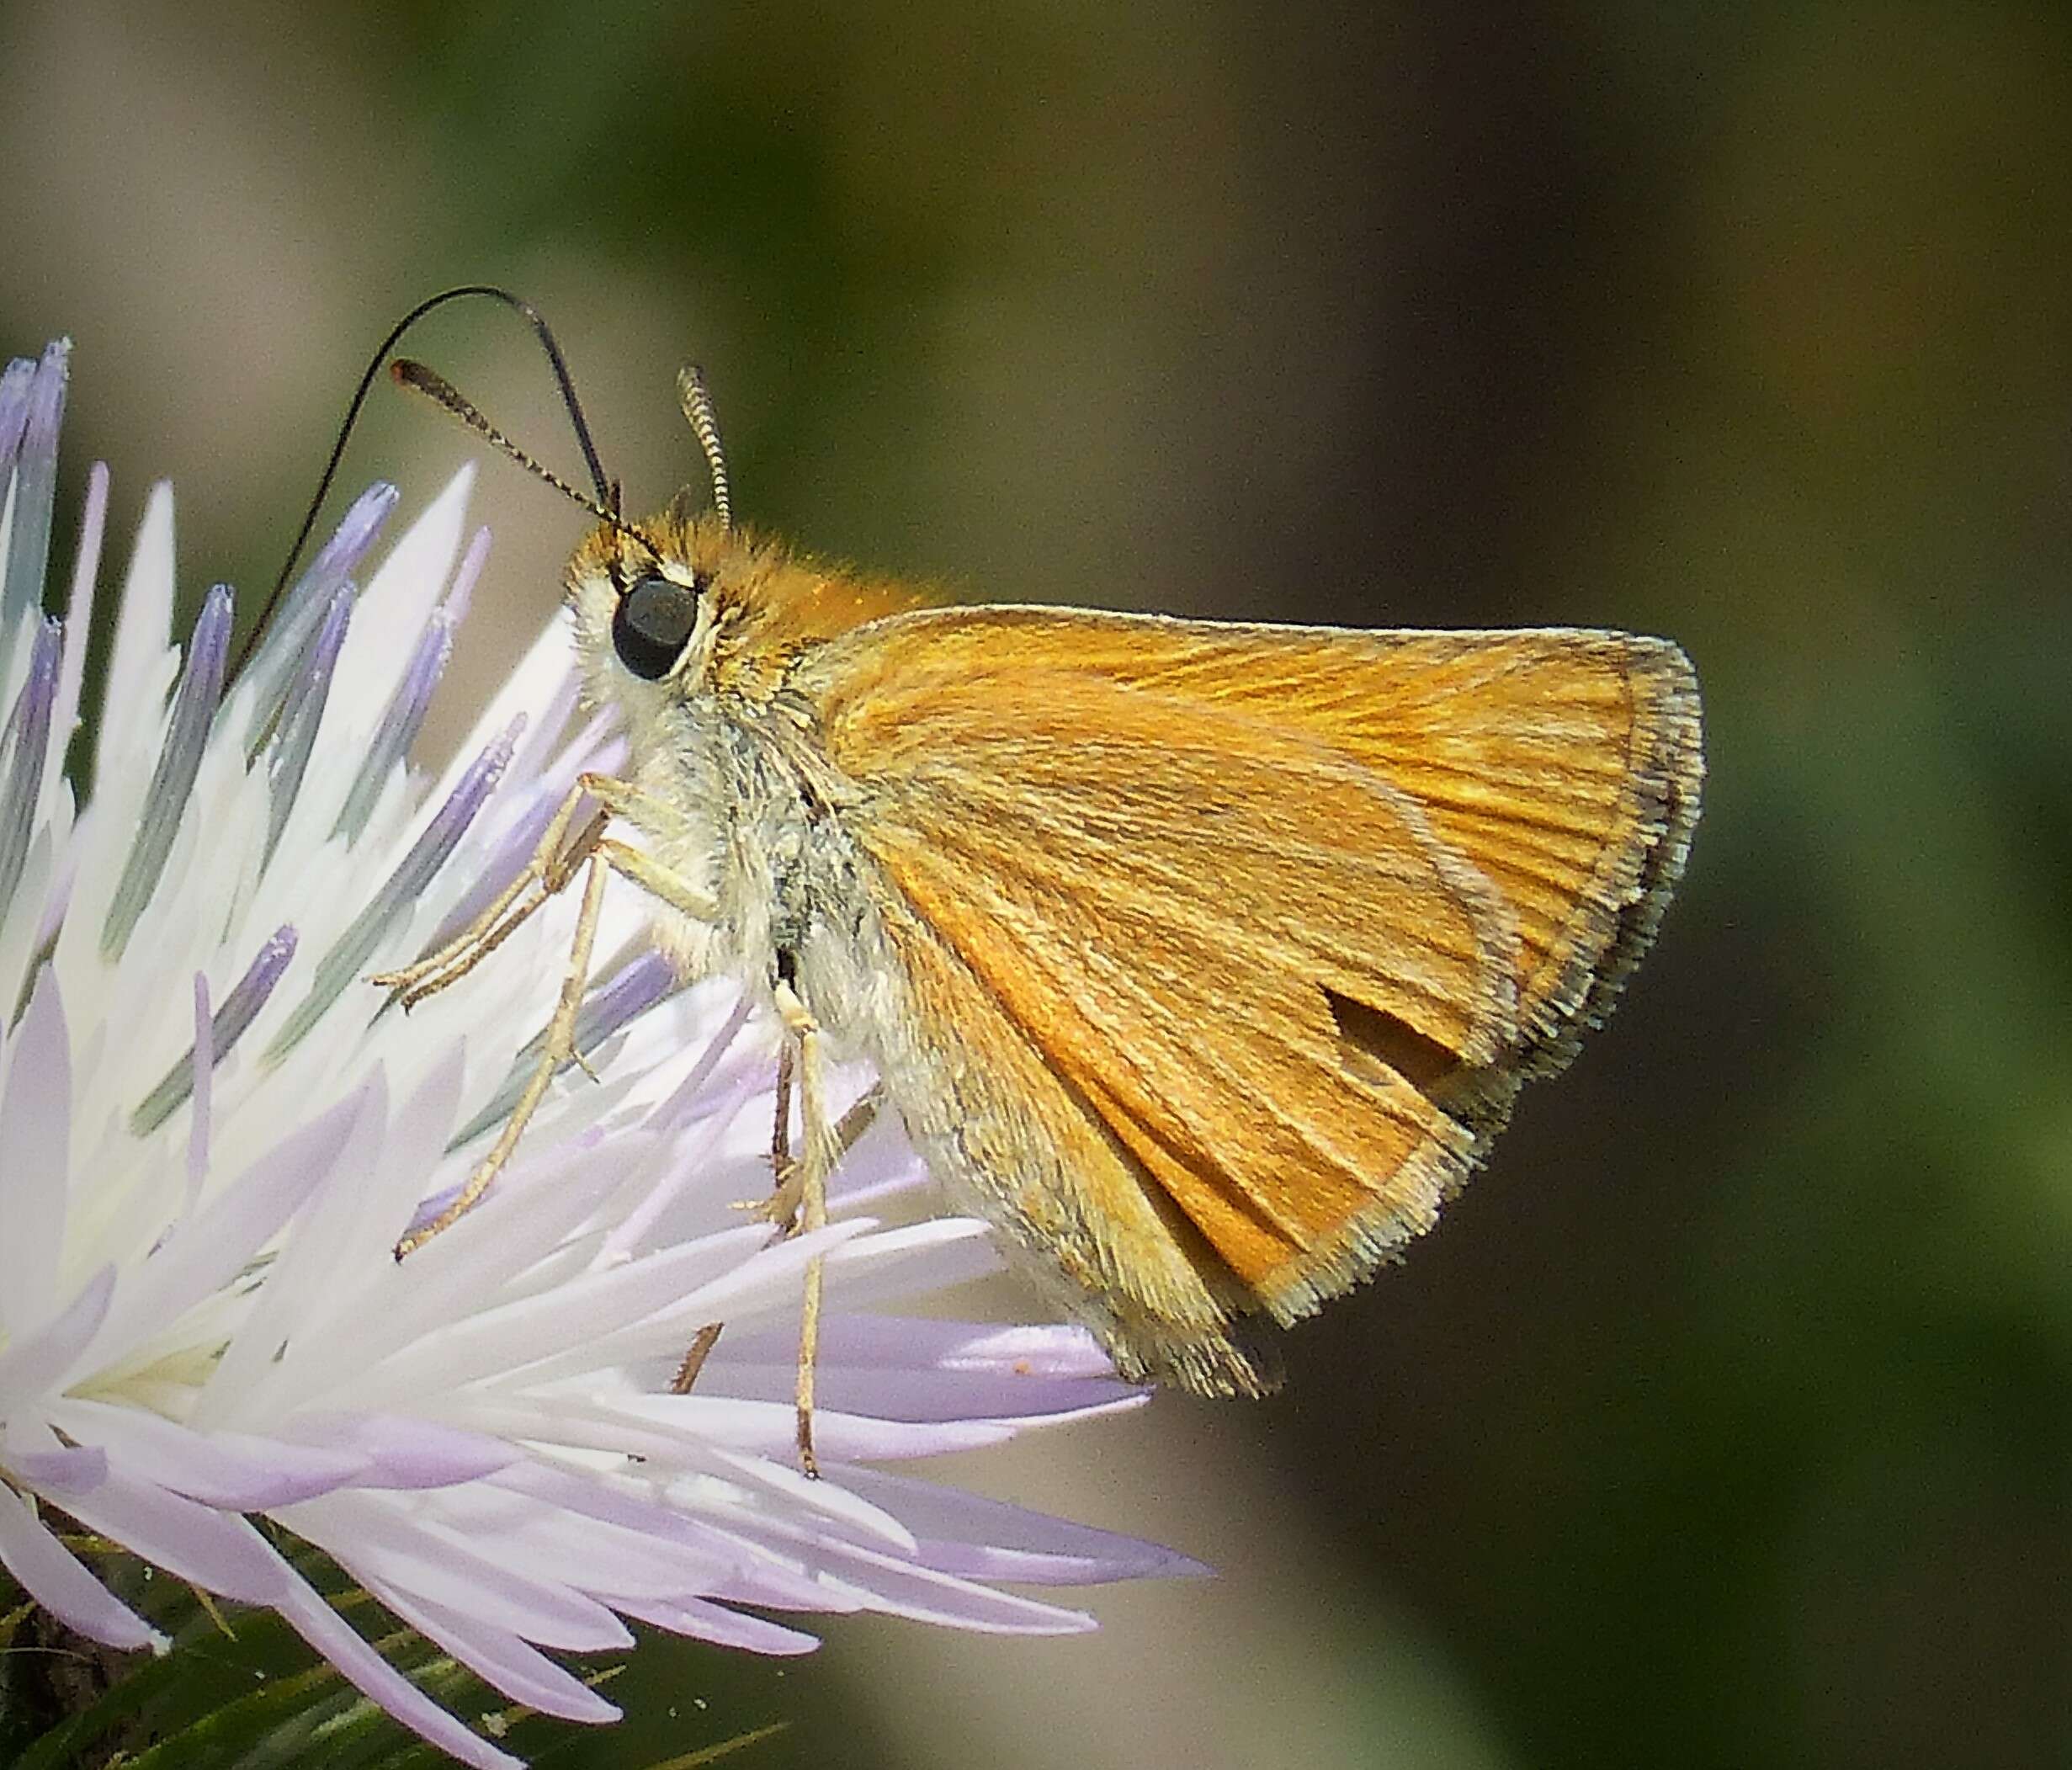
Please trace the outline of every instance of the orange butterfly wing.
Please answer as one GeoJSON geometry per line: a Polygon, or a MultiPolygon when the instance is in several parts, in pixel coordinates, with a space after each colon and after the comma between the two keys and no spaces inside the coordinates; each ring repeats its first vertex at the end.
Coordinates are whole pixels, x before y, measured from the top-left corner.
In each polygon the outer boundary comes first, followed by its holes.
{"type": "Polygon", "coordinates": [[[1108,1311],[1101,1325],[1127,1369],[1209,1388],[1257,1386],[1256,1369],[1228,1332],[1228,1316],[1256,1308],[1288,1320],[1348,1286],[1432,1218],[1505,1112],[1517,1076],[1558,1066],[1650,937],[1687,845],[1699,774],[1695,688],[1680,653],[1665,643],[1596,633],[1380,634],[1216,625],[1063,611],[937,610],[877,621],[828,644],[805,671],[831,762],[852,786],[844,820],[891,887],[887,930],[929,1037],[986,1054],[954,1071],[950,1102],[901,1099],[910,1124],[942,1118],[935,1153],[1108,1311]]]}
{"type": "Polygon", "coordinates": [[[1550,1073],[1572,1055],[1581,1031],[1599,1017],[1650,939],[1687,854],[1703,773],[1698,693],[1688,662],[1672,643],[1623,634],[1578,630],[1360,632],[1168,622],[1079,616],[1109,643],[1083,664],[1113,681],[1291,727],[1373,769],[1424,809],[1434,829],[1496,886],[1516,919],[1520,939],[1520,1044],[1513,1056],[1531,1075],[1550,1073]]]}

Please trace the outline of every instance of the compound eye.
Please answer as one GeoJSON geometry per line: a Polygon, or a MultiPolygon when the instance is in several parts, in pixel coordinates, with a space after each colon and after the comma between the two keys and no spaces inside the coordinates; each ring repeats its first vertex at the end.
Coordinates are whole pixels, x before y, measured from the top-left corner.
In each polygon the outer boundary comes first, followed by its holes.
{"type": "Polygon", "coordinates": [[[639,579],[619,598],[612,619],[612,639],[619,659],[632,674],[646,680],[656,680],[667,675],[677,662],[696,624],[698,590],[657,574],[639,579]]]}

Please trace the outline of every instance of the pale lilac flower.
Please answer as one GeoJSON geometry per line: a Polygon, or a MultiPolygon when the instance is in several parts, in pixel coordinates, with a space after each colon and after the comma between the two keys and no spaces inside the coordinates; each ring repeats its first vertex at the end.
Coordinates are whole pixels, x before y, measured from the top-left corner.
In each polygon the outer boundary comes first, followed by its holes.
{"type": "Polygon", "coordinates": [[[423,1204],[465,1176],[558,985],[573,906],[544,915],[459,985],[410,1016],[387,1008],[367,974],[417,955],[519,864],[576,771],[614,761],[608,733],[566,734],[573,703],[564,635],[551,630],[441,780],[413,777],[404,763],[484,556],[486,537],[465,540],[465,474],[369,569],[396,494],[379,486],[353,507],[226,692],[232,603],[219,587],[176,648],[172,494],[151,493],[122,593],[83,806],[66,779],[109,502],[105,470],[93,469],[65,620],[42,614],[66,348],[0,375],[0,1563],[66,1625],[117,1647],[151,1645],[152,1630],[63,1546],[39,1513],[51,1507],[198,1587],[279,1613],[363,1692],[456,1758],[481,1766],[515,1762],[388,1666],[253,1527],[261,1516],[322,1549],[381,1603],[516,1702],[576,1721],[612,1718],[605,1699],[540,1650],[624,1650],[627,1619],[763,1653],[800,1652],[814,1639],[759,1613],[874,1611],[975,1629],[1059,1633],[1092,1626],[1086,1614],[997,1588],[1190,1571],[1180,1556],[871,1466],[1001,1441],[1026,1427],[1134,1405],[1084,1333],[1063,1326],[1000,1329],[868,1311],[988,1268],[983,1229],[964,1220],[874,1221],[922,1177],[890,1124],[870,1132],[846,1168],[828,1229],[787,1242],[732,1207],[765,1191],[774,1041],[723,986],[682,991],[640,944],[635,894],[619,892],[586,1038],[602,1082],[565,1075],[485,1204],[400,1266],[390,1248],[423,1204]],[[803,1266],[828,1257],[817,1483],[794,1467],[790,1387],[803,1266]],[[693,1395],[670,1395],[667,1377],[697,1329],[727,1324],[693,1395]]]}

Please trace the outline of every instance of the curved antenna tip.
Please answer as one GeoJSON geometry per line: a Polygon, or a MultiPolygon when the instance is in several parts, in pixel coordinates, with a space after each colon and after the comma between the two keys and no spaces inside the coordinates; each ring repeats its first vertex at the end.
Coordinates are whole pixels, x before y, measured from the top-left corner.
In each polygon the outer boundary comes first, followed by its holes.
{"type": "Polygon", "coordinates": [[[426,397],[466,425],[484,440],[549,486],[564,495],[603,522],[615,528],[623,527],[616,510],[615,486],[607,486],[603,500],[593,499],[545,465],[501,430],[438,373],[417,359],[397,358],[390,365],[391,375],[399,385],[426,397]]]}
{"type": "Polygon", "coordinates": [[[713,507],[723,529],[731,529],[731,512],[729,480],[714,405],[700,368],[693,364],[683,366],[677,375],[677,389],[681,408],[705,455],[711,480],[713,507]]]}

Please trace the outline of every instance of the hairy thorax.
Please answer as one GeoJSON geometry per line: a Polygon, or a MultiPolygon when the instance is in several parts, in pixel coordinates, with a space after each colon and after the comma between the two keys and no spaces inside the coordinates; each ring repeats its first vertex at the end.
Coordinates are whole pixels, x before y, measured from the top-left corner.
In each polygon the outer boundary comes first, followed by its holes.
{"type": "Polygon", "coordinates": [[[844,819],[854,790],[833,772],[810,739],[810,714],[780,695],[762,704],[710,694],[676,702],[635,745],[629,774],[648,803],[634,820],[655,858],[718,906],[709,922],[666,910],[654,924],[660,945],[685,976],[731,975],[765,1000],[781,966],[839,1053],[880,1057],[879,1029],[897,1014],[896,991],[873,898],[862,874],[876,864],[858,848],[844,819]]]}
{"type": "Polygon", "coordinates": [[[800,667],[828,638],[916,600],[905,587],[831,572],[773,542],[698,518],[666,514],[644,525],[644,540],[601,529],[571,561],[568,587],[590,704],[617,712],[631,749],[626,774],[642,797],[626,814],[657,861],[717,909],[709,922],[666,910],[655,923],[660,943],[686,976],[731,975],[766,999],[779,966],[790,970],[800,993],[839,1051],[879,1055],[874,1030],[897,1010],[884,940],[863,873],[876,864],[855,844],[845,820],[856,789],[828,761],[810,698],[793,688],[800,667]],[[699,620],[677,667],[660,681],[641,681],[615,664],[609,630],[614,605],[630,577],[656,571],[699,587],[699,620]]]}

